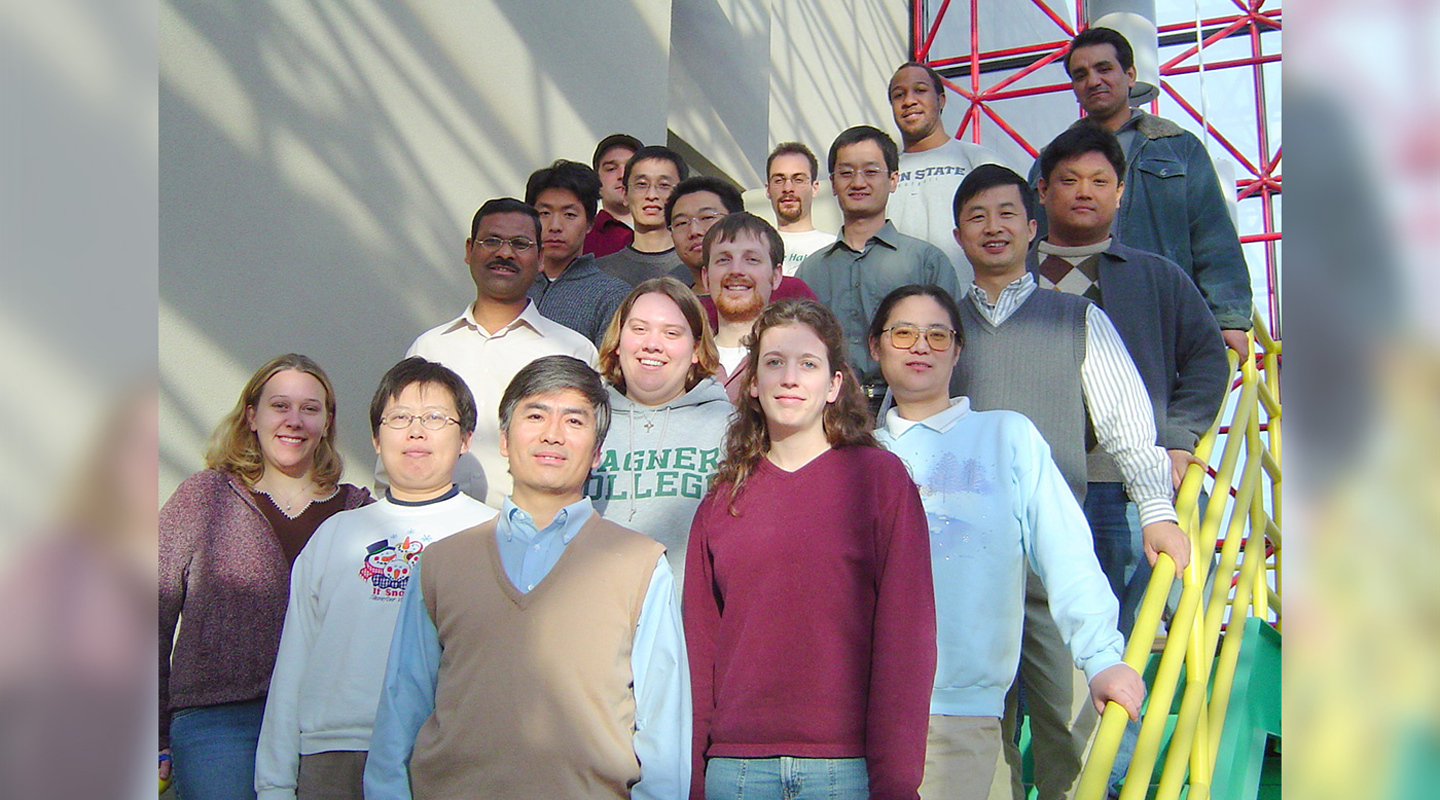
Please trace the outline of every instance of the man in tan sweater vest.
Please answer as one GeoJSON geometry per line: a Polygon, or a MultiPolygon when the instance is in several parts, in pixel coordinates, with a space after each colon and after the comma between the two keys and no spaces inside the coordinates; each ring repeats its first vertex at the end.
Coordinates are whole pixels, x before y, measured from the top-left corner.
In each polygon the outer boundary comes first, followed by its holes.
{"type": "Polygon", "coordinates": [[[659,542],[601,519],[583,493],[584,482],[596,464],[609,422],[608,394],[598,375],[585,363],[567,356],[540,357],[515,375],[500,403],[501,449],[515,483],[498,518],[430,545],[404,600],[393,638],[364,781],[366,798],[434,800],[457,798],[682,798],[689,792],[691,705],[687,666],[674,579],[659,542]]]}

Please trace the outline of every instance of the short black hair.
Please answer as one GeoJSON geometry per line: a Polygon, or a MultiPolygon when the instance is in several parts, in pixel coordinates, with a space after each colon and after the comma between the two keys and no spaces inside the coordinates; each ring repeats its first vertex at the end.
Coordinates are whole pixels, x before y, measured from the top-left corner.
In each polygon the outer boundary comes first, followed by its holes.
{"type": "Polygon", "coordinates": [[[1048,181],[1055,167],[1062,161],[1092,152],[1100,152],[1115,170],[1117,181],[1123,183],[1126,167],[1124,152],[1117,138],[1113,133],[1087,117],[1064,131],[1042,149],[1040,156],[1040,176],[1048,181]]]}
{"type": "Polygon", "coordinates": [[[689,194],[704,191],[712,192],[718,196],[727,214],[743,211],[744,205],[740,190],[729,182],[719,178],[701,175],[682,180],[672,191],[665,204],[664,217],[667,227],[670,223],[674,206],[679,198],[689,194]]]}
{"type": "Polygon", "coordinates": [[[526,183],[525,202],[533,207],[542,192],[549,189],[559,189],[571,192],[584,208],[588,220],[593,221],[597,213],[600,199],[601,182],[594,169],[581,163],[559,158],[549,166],[533,172],[526,183]]]}
{"type": "Polygon", "coordinates": [[[845,130],[834,140],[828,152],[827,167],[829,172],[834,173],[839,149],[864,141],[874,141],[880,148],[884,156],[887,172],[893,173],[898,171],[899,151],[894,139],[880,129],[867,125],[858,125],[845,130]]]}
{"type": "Polygon", "coordinates": [[[669,161],[675,166],[678,179],[684,181],[689,175],[689,168],[680,155],[675,151],[662,145],[650,145],[638,148],[626,164],[622,181],[628,188],[633,166],[643,160],[656,159],[669,161]]]}
{"type": "Polygon", "coordinates": [[[950,319],[955,335],[956,348],[963,349],[965,341],[965,334],[958,305],[952,294],[942,287],[932,284],[911,284],[896,288],[887,294],[878,306],[869,326],[869,338],[873,341],[879,341],[894,308],[900,301],[913,296],[925,296],[934,299],[945,311],[950,319]]]}
{"type": "Polygon", "coordinates": [[[517,372],[505,389],[499,405],[499,418],[502,431],[507,432],[516,406],[527,397],[572,389],[576,390],[590,402],[593,407],[596,425],[596,452],[603,444],[610,425],[609,393],[599,373],[584,362],[571,356],[553,355],[537,358],[517,372]]]}
{"type": "Polygon", "coordinates": [[[778,144],[767,157],[765,181],[768,182],[771,168],[774,160],[780,156],[789,154],[800,155],[807,159],[810,169],[810,174],[812,181],[818,179],[818,160],[813,151],[803,143],[791,141],[778,144]]]}
{"type": "Polygon", "coordinates": [[[894,76],[904,69],[912,67],[919,68],[925,71],[932,82],[937,95],[943,96],[945,93],[942,77],[931,65],[912,60],[903,63],[896,68],[892,73],[891,82],[894,80],[894,76]]]}
{"type": "Polygon", "coordinates": [[[742,233],[747,233],[767,243],[772,266],[782,266],[785,254],[783,240],[778,231],[766,220],[748,212],[740,211],[731,213],[716,222],[705,235],[702,246],[703,262],[708,265],[713,245],[719,242],[732,242],[742,233]]]}
{"type": "Polygon", "coordinates": [[[1024,178],[1009,168],[998,164],[988,163],[976,167],[964,178],[956,191],[952,206],[952,214],[958,227],[966,203],[981,192],[998,186],[1013,185],[1019,190],[1023,209],[1028,219],[1034,219],[1034,192],[1024,178]]]}
{"type": "Polygon", "coordinates": [[[1108,44],[1113,46],[1121,69],[1127,71],[1133,68],[1134,63],[1133,48],[1126,38],[1116,30],[1104,27],[1092,27],[1081,32],[1072,40],[1066,53],[1064,66],[1068,77],[1070,73],[1070,56],[1078,49],[1090,46],[1108,44]]]}
{"type": "Polygon", "coordinates": [[[541,232],[541,225],[538,213],[534,207],[520,200],[509,197],[489,199],[477,210],[473,218],[470,235],[471,240],[476,237],[481,220],[487,216],[504,213],[516,213],[525,214],[531,217],[534,223],[536,240],[540,240],[541,232]]]}
{"type": "Polygon", "coordinates": [[[613,133],[600,140],[596,147],[592,156],[592,169],[597,171],[604,155],[610,150],[618,147],[622,147],[634,152],[639,150],[644,146],[639,139],[631,135],[623,133],[613,133]]]}
{"type": "Polygon", "coordinates": [[[430,361],[418,356],[411,356],[394,365],[382,378],[370,404],[370,419],[373,436],[377,436],[385,408],[409,386],[415,384],[436,384],[449,391],[459,418],[460,429],[466,433],[474,433],[477,423],[477,407],[472,393],[465,381],[455,372],[439,363],[430,361]]]}

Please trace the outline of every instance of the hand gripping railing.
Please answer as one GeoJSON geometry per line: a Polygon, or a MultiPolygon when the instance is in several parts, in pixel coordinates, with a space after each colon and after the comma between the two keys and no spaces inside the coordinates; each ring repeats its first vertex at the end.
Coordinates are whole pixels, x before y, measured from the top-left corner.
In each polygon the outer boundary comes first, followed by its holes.
{"type": "MultiPolygon", "coordinates": [[[[1281,405],[1279,399],[1280,344],[1272,339],[1257,313],[1249,346],[1253,355],[1239,360],[1240,375],[1214,424],[1198,444],[1195,455],[1208,465],[1219,437],[1225,437],[1209,500],[1202,514],[1197,501],[1208,470],[1192,463],[1177,494],[1176,510],[1194,548],[1149,695],[1148,706],[1120,796],[1121,800],[1139,800],[1149,792],[1183,668],[1184,687],[1155,792],[1156,800],[1172,800],[1188,785],[1187,800],[1208,799],[1247,617],[1255,616],[1279,628],[1281,544],[1281,405]],[[1212,564],[1213,576],[1202,614],[1201,604],[1212,564]],[[1221,540],[1218,562],[1214,559],[1217,540],[1221,540]]],[[[1124,655],[1125,662],[1143,673],[1174,578],[1174,562],[1163,553],[1157,561],[1124,655]]],[[[1112,702],[1104,711],[1076,791],[1076,800],[1100,800],[1106,796],[1108,780],[1127,719],[1124,709],[1112,702]]],[[[1232,376],[1238,358],[1229,351],[1232,376]]]]}

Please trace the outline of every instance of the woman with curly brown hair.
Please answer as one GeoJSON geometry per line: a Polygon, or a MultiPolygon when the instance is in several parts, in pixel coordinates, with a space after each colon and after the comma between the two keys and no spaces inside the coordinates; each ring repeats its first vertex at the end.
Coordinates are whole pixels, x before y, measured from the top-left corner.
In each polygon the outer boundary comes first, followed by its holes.
{"type": "Polygon", "coordinates": [[[695,709],[691,798],[775,797],[916,798],[923,770],[929,695],[935,670],[935,623],[926,517],[917,491],[900,460],[877,446],[866,401],[846,360],[843,334],[834,316],[814,300],[782,300],[763,310],[748,343],[751,372],[727,438],[715,485],[696,512],[687,559],[683,609],[695,709]]]}
{"type": "Polygon", "coordinates": [[[177,789],[184,800],[254,797],[254,765],[265,695],[269,686],[286,609],[291,565],[319,524],[333,514],[371,502],[367,490],[339,482],[343,467],[335,443],[336,392],[323,370],[305,355],[287,354],[272,359],[251,377],[233,411],[219,424],[206,457],[207,469],[186,478],[162,508],[159,523],[159,729],[163,779],[166,758],[172,748],[177,789]]]}

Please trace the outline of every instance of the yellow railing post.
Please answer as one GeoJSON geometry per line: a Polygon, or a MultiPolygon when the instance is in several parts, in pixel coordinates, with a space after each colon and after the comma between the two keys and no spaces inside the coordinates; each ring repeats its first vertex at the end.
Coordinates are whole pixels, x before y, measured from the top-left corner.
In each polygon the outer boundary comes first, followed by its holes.
{"type": "MultiPolygon", "coordinates": [[[[1150,692],[1149,702],[1120,799],[1137,800],[1148,793],[1182,668],[1187,679],[1156,791],[1156,800],[1171,800],[1186,791],[1187,800],[1208,798],[1246,618],[1252,614],[1267,620],[1274,610],[1278,629],[1280,574],[1281,410],[1278,373],[1281,348],[1256,314],[1249,355],[1231,357],[1232,377],[1237,367],[1241,378],[1229,415],[1225,443],[1217,462],[1211,461],[1227,407],[1196,447],[1196,456],[1205,463],[1217,463],[1212,494],[1204,509],[1197,504],[1206,471],[1192,464],[1176,496],[1176,511],[1196,550],[1189,567],[1184,571],[1180,596],[1150,692]],[[1273,565],[1265,558],[1267,537],[1275,549],[1273,565]],[[1208,594],[1204,588],[1213,563],[1213,584],[1208,594]],[[1225,537],[1216,563],[1216,546],[1223,528],[1225,537]],[[1220,630],[1229,621],[1228,633],[1221,642],[1220,630]],[[1276,582],[1273,591],[1268,581],[1273,570],[1276,582]]],[[[1163,554],[1157,561],[1125,652],[1125,663],[1143,671],[1174,579],[1174,564],[1163,554]]],[[[1103,799],[1125,722],[1124,711],[1112,703],[1103,714],[1076,791],[1077,800],[1103,799]]]]}

